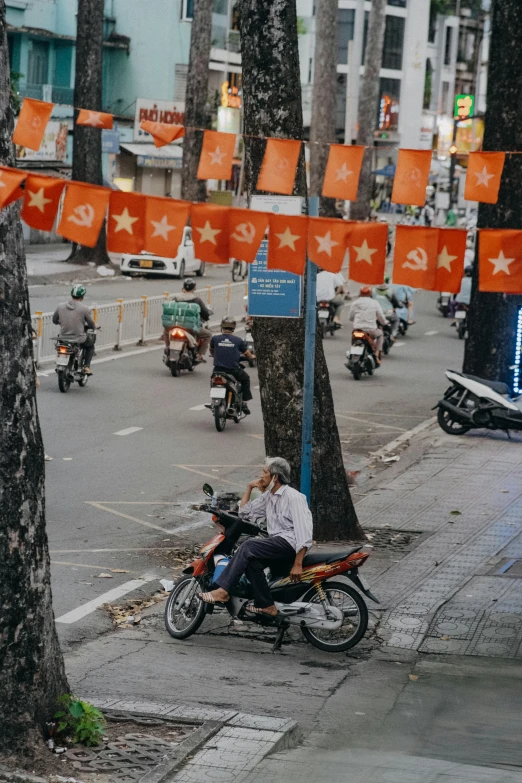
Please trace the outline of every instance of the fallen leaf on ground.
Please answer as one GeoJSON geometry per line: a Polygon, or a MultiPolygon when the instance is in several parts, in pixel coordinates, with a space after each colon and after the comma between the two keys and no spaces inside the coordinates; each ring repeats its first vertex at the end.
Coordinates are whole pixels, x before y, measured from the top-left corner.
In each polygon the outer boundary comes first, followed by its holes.
{"type": "Polygon", "coordinates": [[[90,586],[94,583],[85,581],[80,581],[79,584],[88,585],[90,586]]]}
{"type": "Polygon", "coordinates": [[[440,639],[444,641],[447,641],[451,639],[451,638],[452,637],[444,635],[446,636],[441,636],[440,639]]]}
{"type": "Polygon", "coordinates": [[[109,573],[101,573],[97,575],[95,575],[99,578],[113,578],[113,575],[109,573]]]}
{"type": "Polygon", "coordinates": [[[124,569],[111,569],[111,573],[129,573],[129,571],[124,569]]]}
{"type": "Polygon", "coordinates": [[[416,681],[419,679],[419,675],[409,674],[409,679],[412,681],[416,681]]]}
{"type": "Polygon", "coordinates": [[[449,513],[453,516],[457,516],[462,515],[460,514],[463,513],[458,510],[453,510],[449,513]]]}

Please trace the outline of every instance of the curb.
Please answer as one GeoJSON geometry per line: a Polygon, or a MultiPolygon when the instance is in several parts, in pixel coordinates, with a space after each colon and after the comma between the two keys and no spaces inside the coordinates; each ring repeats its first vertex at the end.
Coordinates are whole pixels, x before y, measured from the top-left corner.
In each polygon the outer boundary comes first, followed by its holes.
{"type": "Polygon", "coordinates": [[[410,440],[418,434],[431,427],[437,422],[437,418],[435,416],[426,420],[410,430],[402,434],[395,439],[386,444],[377,451],[371,453],[372,458],[380,459],[388,454],[402,444],[410,440]]]}

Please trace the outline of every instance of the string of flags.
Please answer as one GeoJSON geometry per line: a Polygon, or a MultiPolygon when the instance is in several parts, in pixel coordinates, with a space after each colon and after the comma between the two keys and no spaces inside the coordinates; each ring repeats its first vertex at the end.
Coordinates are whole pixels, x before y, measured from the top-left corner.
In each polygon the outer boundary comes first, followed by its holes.
{"type": "MultiPolygon", "coordinates": [[[[290,196],[293,192],[298,162],[303,141],[290,139],[268,138],[256,189],[290,196]]],[[[432,150],[399,149],[391,199],[395,203],[422,207],[425,203],[432,158],[432,150]]],[[[322,191],[323,196],[352,201],[356,199],[365,147],[330,144],[322,191]]],[[[492,204],[497,203],[506,154],[502,152],[470,152],[464,199],[492,204]]],[[[231,180],[236,138],[236,134],[205,130],[197,174],[198,179],[231,180]]],[[[33,150],[39,150],[54,104],[25,97],[12,138],[15,143],[33,150]]],[[[184,136],[186,127],[160,122],[142,121],[140,127],[151,135],[156,146],[164,146],[184,136]]],[[[113,127],[113,114],[80,109],[76,121],[77,125],[108,129],[113,127]]]]}

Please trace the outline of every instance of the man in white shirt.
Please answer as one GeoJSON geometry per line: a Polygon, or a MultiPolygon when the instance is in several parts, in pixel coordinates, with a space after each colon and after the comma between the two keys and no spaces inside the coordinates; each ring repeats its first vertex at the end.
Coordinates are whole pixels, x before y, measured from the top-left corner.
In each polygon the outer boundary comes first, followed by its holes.
{"type": "Polygon", "coordinates": [[[276,616],[277,612],[264,572],[267,566],[277,567],[281,571],[290,572],[290,579],[295,582],[300,581],[303,569],[302,562],[307,551],[312,545],[313,523],[306,496],[289,486],[291,469],[289,463],[281,457],[267,459],[262,477],[249,483],[240,504],[239,515],[242,519],[254,522],[257,518],[266,517],[268,538],[249,538],[240,547],[216,582],[219,588],[199,595],[205,603],[228,602],[231,591],[245,573],[251,584],[255,595],[254,605],[247,607],[252,613],[276,616]],[[250,499],[252,489],[260,489],[262,494],[254,500],[250,499]]]}
{"type": "Polygon", "coordinates": [[[341,273],[336,274],[322,269],[317,275],[316,292],[316,302],[325,301],[329,302],[335,307],[334,322],[340,324],[341,322],[340,316],[344,303],[344,279],[341,273]]]}
{"type": "Polygon", "coordinates": [[[364,331],[376,340],[377,359],[382,359],[383,337],[383,330],[377,327],[377,323],[384,325],[386,324],[386,319],[380,304],[377,300],[372,298],[372,292],[370,286],[363,286],[360,290],[359,298],[354,301],[350,309],[349,320],[353,322],[353,329],[364,331]]]}

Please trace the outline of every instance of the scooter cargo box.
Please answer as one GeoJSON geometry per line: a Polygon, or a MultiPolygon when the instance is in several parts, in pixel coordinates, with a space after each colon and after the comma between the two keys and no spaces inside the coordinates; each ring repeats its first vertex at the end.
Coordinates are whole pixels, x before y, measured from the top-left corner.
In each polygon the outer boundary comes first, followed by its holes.
{"type": "Polygon", "coordinates": [[[162,323],[164,327],[170,328],[175,326],[179,326],[197,333],[201,326],[201,314],[199,305],[195,303],[168,301],[162,304],[163,311],[162,316],[162,323]]]}

